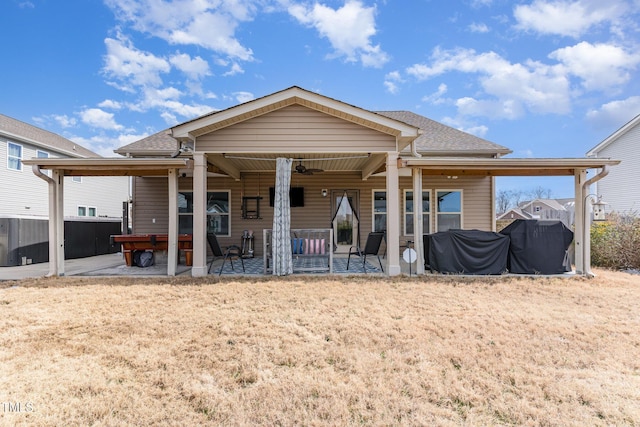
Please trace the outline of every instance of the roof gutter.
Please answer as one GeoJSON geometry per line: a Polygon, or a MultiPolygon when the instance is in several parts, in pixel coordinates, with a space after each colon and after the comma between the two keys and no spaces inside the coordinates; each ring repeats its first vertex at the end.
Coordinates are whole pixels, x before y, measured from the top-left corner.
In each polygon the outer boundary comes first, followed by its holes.
{"type": "Polygon", "coordinates": [[[590,277],[595,277],[591,270],[591,253],[590,255],[591,248],[590,239],[591,217],[587,213],[587,204],[586,199],[591,195],[587,193],[589,186],[605,177],[609,174],[609,169],[608,165],[603,165],[602,170],[597,174],[583,183],[582,188],[581,196],[584,203],[584,207],[583,211],[584,216],[583,221],[584,226],[583,233],[584,268],[583,275],[590,277]]]}
{"type": "Polygon", "coordinates": [[[40,170],[40,166],[37,164],[33,164],[32,166],[32,170],[35,175],[44,180],[48,183],[50,184],[54,184],[55,182],[52,178],[47,175],[40,170]]]}

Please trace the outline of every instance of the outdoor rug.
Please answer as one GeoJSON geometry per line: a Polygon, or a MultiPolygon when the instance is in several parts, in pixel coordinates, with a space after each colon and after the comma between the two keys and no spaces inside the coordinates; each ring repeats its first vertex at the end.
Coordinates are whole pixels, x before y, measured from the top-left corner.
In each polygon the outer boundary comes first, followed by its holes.
{"type": "MultiPolygon", "coordinates": [[[[243,273],[240,260],[233,260],[233,269],[228,259],[224,265],[223,275],[241,274],[252,275],[264,275],[263,261],[262,257],[244,259],[245,272],[243,273]]],[[[329,274],[325,263],[326,259],[319,259],[307,257],[294,259],[294,274],[329,274]],[[313,270],[314,267],[318,267],[318,270],[313,270]],[[306,271],[300,271],[303,267],[306,271]]],[[[333,257],[333,274],[362,274],[364,273],[362,260],[356,257],[352,258],[347,271],[347,258],[339,257],[333,257]]],[[[366,273],[381,273],[380,267],[375,257],[371,259],[377,263],[374,266],[367,258],[366,267],[366,273]]],[[[210,274],[219,274],[222,264],[222,260],[217,260],[214,264],[210,274]]]]}

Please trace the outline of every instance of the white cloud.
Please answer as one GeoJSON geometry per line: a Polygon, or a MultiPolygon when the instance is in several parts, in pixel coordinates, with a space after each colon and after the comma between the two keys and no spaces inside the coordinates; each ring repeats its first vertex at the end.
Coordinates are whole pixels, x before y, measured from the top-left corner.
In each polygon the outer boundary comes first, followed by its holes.
{"type": "Polygon", "coordinates": [[[239,0],[199,0],[195,1],[175,0],[105,0],[106,5],[113,10],[120,21],[130,23],[134,29],[160,38],[172,44],[196,45],[239,60],[250,61],[254,58],[251,49],[245,47],[236,39],[235,32],[240,22],[252,21],[256,11],[256,2],[239,0]]]}
{"type": "Polygon", "coordinates": [[[107,53],[104,58],[105,64],[103,70],[107,76],[117,79],[124,82],[118,85],[123,85],[130,88],[131,85],[142,86],[158,86],[162,84],[161,73],[168,73],[171,68],[170,64],[163,58],[157,57],[151,53],[143,52],[135,48],[128,39],[120,35],[118,39],[106,38],[105,42],[107,49],[107,53]]]}
{"type": "Polygon", "coordinates": [[[493,0],[472,0],[471,2],[471,6],[475,8],[478,8],[484,6],[490,6],[493,2],[493,0]]]}
{"type": "Polygon", "coordinates": [[[446,101],[442,98],[442,96],[447,93],[448,89],[447,85],[443,83],[441,83],[438,87],[437,91],[429,95],[422,97],[422,101],[431,103],[432,104],[441,104],[446,101]]]}
{"type": "Polygon", "coordinates": [[[619,47],[605,44],[591,44],[587,42],[581,42],[577,45],[559,49],[551,53],[549,57],[557,60],[567,66],[568,72],[582,79],[584,87],[588,90],[602,90],[622,85],[630,80],[631,76],[630,72],[640,63],[640,56],[636,54],[629,54],[619,47]]]}
{"type": "Polygon", "coordinates": [[[377,45],[372,45],[371,38],[376,34],[375,19],[376,7],[365,7],[360,0],[347,0],[343,6],[337,9],[333,9],[317,2],[311,7],[300,4],[295,4],[289,7],[289,13],[300,23],[316,29],[322,37],[327,38],[334,50],[334,57],[345,57],[348,62],[355,62],[360,61],[364,67],[380,67],[389,61],[389,56],[377,45]]]}
{"type": "Polygon", "coordinates": [[[385,77],[384,85],[388,93],[394,94],[398,93],[400,89],[398,83],[402,83],[403,80],[399,71],[393,71],[386,74],[385,77]]]}
{"type": "Polygon", "coordinates": [[[182,53],[177,53],[170,58],[169,61],[172,65],[187,75],[189,79],[198,80],[206,76],[211,75],[208,62],[200,57],[197,56],[192,59],[190,55],[182,53]]]}
{"type": "Polygon", "coordinates": [[[156,109],[161,111],[160,115],[170,124],[176,124],[175,117],[180,116],[186,119],[191,119],[203,115],[212,111],[210,106],[198,104],[185,104],[179,100],[183,94],[181,91],[173,87],[168,87],[163,89],[151,88],[146,88],[143,92],[143,100],[136,104],[129,107],[133,110],[142,112],[151,109],[156,109]]]}
{"type": "Polygon", "coordinates": [[[475,33],[487,33],[490,31],[488,26],[486,24],[482,23],[473,23],[468,26],[469,31],[475,33]]]}
{"type": "Polygon", "coordinates": [[[225,76],[232,76],[238,74],[243,74],[244,70],[238,63],[234,62],[233,64],[232,62],[230,69],[222,75],[225,76]]]}
{"type": "Polygon", "coordinates": [[[255,97],[252,93],[244,91],[237,91],[239,92],[234,92],[233,95],[238,103],[243,103],[251,101],[256,98],[255,97]]]}
{"type": "Polygon", "coordinates": [[[460,111],[466,114],[511,119],[521,117],[527,110],[534,113],[567,113],[570,109],[570,94],[569,81],[565,74],[565,70],[560,66],[550,66],[534,61],[528,61],[523,64],[512,64],[494,52],[478,53],[470,49],[458,49],[445,52],[436,47],[430,64],[417,64],[408,68],[406,72],[420,80],[424,80],[450,72],[459,72],[478,75],[478,82],[488,99],[461,98],[456,103],[460,111]]]}
{"type": "Polygon", "coordinates": [[[88,148],[98,154],[105,157],[115,157],[114,150],[120,147],[139,140],[149,135],[149,133],[136,134],[128,133],[124,133],[119,135],[113,136],[104,135],[104,134],[92,136],[91,138],[87,138],[78,136],[69,136],[68,139],[83,146],[88,148]]]}
{"type": "Polygon", "coordinates": [[[609,0],[605,1],[597,0],[536,0],[529,4],[518,5],[514,9],[514,16],[517,21],[517,28],[527,31],[534,31],[539,33],[575,37],[581,36],[594,26],[608,22],[613,23],[626,12],[627,6],[625,0],[609,0]]]}
{"type": "Polygon", "coordinates": [[[98,107],[102,108],[106,108],[116,110],[118,110],[122,108],[122,103],[113,100],[107,99],[98,104],[98,107]]]}
{"type": "Polygon", "coordinates": [[[588,121],[597,127],[608,127],[621,126],[640,114],[640,96],[632,96],[622,100],[613,101],[603,105],[598,110],[594,109],[589,111],[586,116],[588,121]]]}
{"type": "Polygon", "coordinates": [[[77,122],[76,118],[67,116],[68,115],[53,115],[52,118],[63,128],[68,128],[76,126],[77,122]]]}
{"type": "Polygon", "coordinates": [[[105,111],[97,108],[91,108],[83,110],[79,114],[82,122],[92,127],[108,130],[112,130],[119,131],[124,129],[124,127],[116,122],[114,118],[114,114],[105,111]]]}

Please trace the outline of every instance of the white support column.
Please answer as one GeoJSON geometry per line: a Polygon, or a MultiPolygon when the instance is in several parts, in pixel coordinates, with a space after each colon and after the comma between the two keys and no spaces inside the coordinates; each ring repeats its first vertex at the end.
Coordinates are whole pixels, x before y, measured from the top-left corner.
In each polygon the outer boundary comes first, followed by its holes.
{"type": "Polygon", "coordinates": [[[423,227],[423,217],[422,194],[423,190],[422,181],[422,169],[418,168],[414,168],[412,171],[413,181],[413,193],[414,229],[414,248],[417,254],[416,265],[416,274],[424,274],[424,259],[423,236],[424,232],[423,227]]]}
{"type": "Polygon", "coordinates": [[[196,152],[193,156],[194,163],[193,178],[193,256],[192,277],[199,277],[208,275],[206,258],[207,252],[206,234],[207,230],[206,217],[207,181],[207,157],[205,153],[196,152]]]}
{"type": "Polygon", "coordinates": [[[178,205],[177,201],[178,197],[178,169],[169,169],[168,174],[168,184],[169,210],[168,214],[169,219],[168,228],[168,243],[167,274],[169,276],[175,276],[176,274],[178,258],[178,205]]]}
{"type": "Polygon", "coordinates": [[[400,212],[399,187],[398,156],[397,152],[388,152],[386,168],[387,174],[386,180],[387,194],[387,275],[392,276],[401,274],[399,250],[400,232],[400,212]]]}
{"type": "Polygon", "coordinates": [[[491,176],[491,208],[492,228],[491,232],[496,232],[496,217],[497,219],[496,210],[496,180],[495,176],[491,176]]]}
{"type": "Polygon", "coordinates": [[[52,177],[56,184],[55,197],[55,220],[56,246],[55,250],[56,254],[57,274],[59,276],[65,276],[65,254],[64,231],[64,171],[53,171],[52,177]]]}
{"type": "Polygon", "coordinates": [[[575,270],[577,274],[583,274],[585,271],[585,246],[584,242],[585,200],[585,194],[583,194],[583,185],[586,180],[586,169],[575,170],[575,210],[574,233],[575,265],[575,270]]]}
{"type": "Polygon", "coordinates": [[[58,245],[57,222],[57,199],[56,195],[57,189],[57,172],[54,172],[55,179],[48,181],[49,206],[48,210],[49,214],[48,223],[49,249],[49,271],[48,276],[58,276],[58,253],[57,249],[58,245]]]}

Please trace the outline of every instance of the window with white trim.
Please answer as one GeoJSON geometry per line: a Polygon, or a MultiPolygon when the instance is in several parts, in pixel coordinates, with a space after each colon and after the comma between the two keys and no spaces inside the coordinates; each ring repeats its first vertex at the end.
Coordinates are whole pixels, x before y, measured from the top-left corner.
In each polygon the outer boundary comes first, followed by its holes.
{"type": "MultiPolygon", "coordinates": [[[[221,191],[207,192],[207,202],[206,206],[207,214],[207,232],[215,234],[219,236],[231,236],[230,221],[230,189],[221,191]]],[[[188,192],[182,191],[178,193],[178,217],[179,224],[178,226],[180,234],[193,234],[193,192],[188,192]]]]}
{"type": "Polygon", "coordinates": [[[85,206],[78,206],[77,209],[77,216],[82,217],[87,216],[87,207],[85,206]]]}
{"type": "Polygon", "coordinates": [[[16,144],[11,142],[7,142],[7,168],[13,170],[22,171],[22,165],[23,149],[22,145],[16,144]]]}
{"type": "Polygon", "coordinates": [[[462,190],[436,190],[436,211],[437,231],[439,232],[451,229],[458,229],[462,228],[462,190]]]}
{"type": "MultiPolygon", "coordinates": [[[[404,210],[405,214],[404,233],[406,235],[414,235],[414,203],[413,190],[404,190],[404,210]]],[[[430,190],[422,191],[422,206],[423,214],[422,212],[423,233],[428,234],[430,233],[430,190]]]]}
{"type": "Polygon", "coordinates": [[[96,217],[97,215],[97,208],[95,207],[88,207],[87,210],[87,216],[92,217],[96,217]]]}
{"type": "Polygon", "coordinates": [[[371,231],[377,232],[386,231],[387,225],[387,203],[386,190],[373,190],[372,217],[373,230],[371,231]]]}

